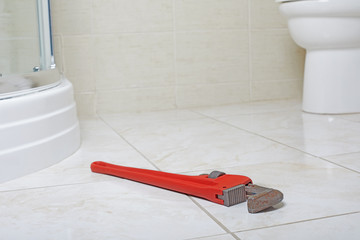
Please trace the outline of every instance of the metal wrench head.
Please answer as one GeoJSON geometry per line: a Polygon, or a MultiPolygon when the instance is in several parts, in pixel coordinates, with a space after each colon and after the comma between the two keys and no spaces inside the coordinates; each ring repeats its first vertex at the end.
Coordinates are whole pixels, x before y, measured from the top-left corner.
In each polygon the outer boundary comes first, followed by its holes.
{"type": "Polygon", "coordinates": [[[248,200],[247,202],[248,210],[249,213],[256,213],[273,206],[279,203],[283,200],[283,195],[279,190],[263,187],[256,185],[252,184],[248,184],[245,188],[248,200]]]}

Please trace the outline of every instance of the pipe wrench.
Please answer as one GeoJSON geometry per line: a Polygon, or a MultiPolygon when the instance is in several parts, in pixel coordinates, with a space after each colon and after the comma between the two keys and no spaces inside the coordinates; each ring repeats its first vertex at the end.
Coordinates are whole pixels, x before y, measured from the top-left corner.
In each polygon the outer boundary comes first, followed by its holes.
{"type": "Polygon", "coordinates": [[[202,174],[198,176],[190,176],[159,171],[121,166],[99,161],[91,163],[91,168],[92,172],[110,175],[135,181],[170,190],[206,199],[213,202],[226,206],[230,206],[244,202],[247,200],[247,204],[249,213],[256,213],[281,202],[283,198],[283,194],[277,190],[252,184],[252,180],[248,176],[226,174],[219,171],[213,171],[209,174],[202,174]]]}

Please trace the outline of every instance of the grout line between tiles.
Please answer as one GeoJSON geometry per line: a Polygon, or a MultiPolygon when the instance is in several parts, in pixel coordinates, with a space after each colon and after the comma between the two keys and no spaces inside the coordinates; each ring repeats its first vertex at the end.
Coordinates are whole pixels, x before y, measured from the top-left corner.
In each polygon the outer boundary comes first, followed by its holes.
{"type": "MultiPolygon", "coordinates": [[[[224,236],[229,234],[214,234],[216,235],[212,235],[206,236],[198,237],[183,239],[186,240],[200,240],[204,239],[205,240],[209,238],[213,238],[213,240],[216,236],[216,238],[219,237],[224,236]]],[[[238,237],[235,239],[239,239],[238,237]]],[[[232,234],[231,236],[233,237],[232,234]]]]}
{"type": "MultiPolygon", "coordinates": [[[[233,233],[224,225],[211,214],[204,208],[191,197],[189,195],[189,199],[198,207],[205,213],[227,233],[229,234],[237,240],[240,240],[240,238],[239,238],[233,233]]],[[[159,168],[151,161],[140,151],[134,146],[129,142],[128,142],[126,138],[125,138],[120,134],[112,128],[112,126],[107,123],[101,116],[99,116],[102,121],[110,128],[127,143],[136,151],[142,156],[153,166],[158,170],[160,171],[160,168],[159,168]]]]}
{"type": "Polygon", "coordinates": [[[198,207],[205,213],[216,223],[227,233],[231,235],[231,236],[237,240],[240,240],[240,238],[238,237],[232,232],[223,224],[209,212],[202,206],[196,201],[191,197],[189,195],[189,199],[198,207]]]}
{"type": "Polygon", "coordinates": [[[85,182],[73,183],[63,184],[55,185],[41,186],[37,187],[23,188],[16,189],[4,190],[0,190],[0,194],[3,193],[14,192],[21,191],[34,190],[41,189],[45,189],[61,187],[66,187],[80,185],[92,184],[102,182],[109,182],[109,180],[103,180],[101,181],[85,182]]]}
{"type": "Polygon", "coordinates": [[[347,213],[339,214],[323,217],[315,218],[311,219],[303,220],[292,222],[281,224],[269,226],[262,227],[250,229],[238,231],[234,232],[236,233],[247,232],[252,231],[264,229],[268,229],[278,227],[290,225],[293,225],[301,223],[310,222],[320,220],[333,218],[350,215],[357,214],[359,214],[360,212],[360,211],[355,211],[357,212],[351,212],[347,213]]]}
{"type": "MultiPolygon", "coordinates": [[[[279,144],[304,153],[317,158],[321,160],[329,162],[343,168],[345,168],[351,171],[358,173],[358,172],[327,160],[322,158],[303,151],[301,150],[277,141],[259,134],[233,125],[226,122],[224,122],[213,117],[208,116],[202,113],[196,111],[187,109],[187,110],[204,117],[225,125],[241,130],[260,137],[279,144]]],[[[241,230],[243,231],[235,231],[238,232],[243,232],[262,229],[270,228],[287,225],[318,220],[325,219],[342,216],[360,213],[360,211],[355,211],[357,212],[352,212],[323,217],[316,218],[287,223],[276,225],[251,229],[241,230]]],[[[236,239],[241,239],[233,233],[228,228],[209,212],[191,197],[189,195],[189,199],[206,214],[228,234],[229,234],[236,239]]],[[[111,129],[127,143],[142,156],[153,166],[158,170],[161,170],[151,161],[139,150],[129,142],[120,134],[109,124],[100,116],[98,117],[111,129]]]]}
{"type": "Polygon", "coordinates": [[[325,157],[318,157],[314,155],[307,153],[308,154],[312,156],[316,157],[322,160],[335,165],[346,169],[359,174],[360,172],[356,170],[350,168],[342,165],[338,163],[332,161],[324,158],[325,157]]]}
{"type": "Polygon", "coordinates": [[[330,157],[336,157],[346,155],[356,154],[360,154],[360,152],[358,151],[354,151],[356,152],[352,152],[342,153],[336,154],[321,156],[325,158],[330,157]]]}
{"type": "Polygon", "coordinates": [[[98,115],[102,122],[103,121],[105,125],[109,127],[110,129],[122,139],[131,147],[138,153],[149,163],[157,170],[161,171],[162,170],[158,167],[149,159],[139,150],[133,145],[124,137],[120,134],[109,124],[103,119],[101,115],[98,115]]]}
{"type": "Polygon", "coordinates": [[[258,133],[254,132],[248,130],[229,123],[225,122],[213,117],[207,115],[200,112],[198,112],[194,110],[188,110],[201,115],[208,118],[213,120],[219,123],[224,124],[231,127],[238,129],[257,136],[279,144],[290,148],[294,150],[299,151],[308,155],[314,157],[318,159],[335,165],[342,168],[346,169],[355,173],[360,173],[360,172],[359,172],[355,170],[339,164],[331,161],[320,156],[315,155],[311,153],[306,152],[302,150],[278,141],[268,137],[262,135],[258,133]]]}

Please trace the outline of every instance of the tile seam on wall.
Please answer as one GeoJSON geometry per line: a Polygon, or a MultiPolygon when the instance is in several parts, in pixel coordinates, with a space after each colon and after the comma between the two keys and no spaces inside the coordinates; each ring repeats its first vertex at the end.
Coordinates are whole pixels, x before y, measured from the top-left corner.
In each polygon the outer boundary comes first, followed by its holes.
{"type": "MultiPolygon", "coordinates": [[[[185,12],[183,12],[182,0],[168,0],[164,1],[166,8],[160,8],[148,9],[135,3],[129,3],[128,7],[138,6],[143,13],[150,18],[145,18],[141,21],[136,20],[136,16],[130,15],[130,22],[123,27],[101,28],[97,21],[98,11],[95,0],[85,0],[82,4],[78,4],[77,8],[70,4],[64,8],[58,4],[58,13],[55,20],[59,20],[54,33],[61,37],[62,44],[77,41],[77,38],[85,38],[92,39],[92,43],[88,42],[88,49],[83,48],[82,53],[94,51],[95,39],[133,36],[138,38],[157,37],[162,38],[163,35],[167,35],[167,47],[163,52],[173,54],[167,59],[168,71],[161,71],[168,74],[161,81],[154,83],[147,81],[145,85],[132,87],[115,83],[107,86],[103,82],[101,74],[96,79],[85,69],[90,67],[95,71],[101,72],[101,66],[95,66],[102,63],[95,61],[96,55],[92,55],[93,61],[77,62],[63,55],[70,52],[72,46],[60,46],[62,69],[67,73],[76,73],[70,63],[80,68],[78,74],[71,77],[77,88],[75,94],[93,94],[91,101],[97,110],[101,101],[102,92],[117,92],[128,91],[130,97],[137,89],[145,93],[147,89],[151,91],[169,87],[169,91],[166,96],[171,98],[172,108],[184,108],[182,100],[184,88],[197,88],[190,94],[187,102],[196,105],[203,106],[204,102],[208,101],[208,105],[215,105],[234,104],[235,98],[226,98],[215,101],[212,96],[221,91],[216,91],[216,87],[220,86],[225,94],[234,86],[242,91],[236,94],[244,97],[237,97],[236,103],[264,100],[279,99],[289,98],[288,94],[282,93],[282,89],[289,89],[294,92],[295,82],[300,80],[295,77],[285,78],[278,80],[276,76],[266,81],[271,74],[266,74],[266,69],[258,66],[257,61],[262,62],[263,66],[268,61],[272,61],[277,56],[267,59],[260,54],[256,60],[253,59],[259,55],[254,41],[261,32],[282,35],[288,31],[285,24],[279,24],[279,20],[270,21],[272,17],[277,17],[278,13],[275,13],[274,3],[263,4],[262,1],[240,0],[234,0],[233,5],[222,9],[223,4],[221,0],[214,0],[215,5],[204,2],[198,5],[195,1],[187,1],[185,12]],[[248,76],[241,78],[242,82],[237,85],[235,78],[221,78],[219,74],[204,82],[200,79],[202,75],[207,76],[212,73],[206,73],[206,68],[196,69],[194,73],[199,73],[199,77],[194,75],[188,82],[182,80],[182,63],[179,59],[183,52],[181,35],[207,34],[211,35],[232,35],[229,33],[234,31],[234,35],[242,35],[242,41],[246,40],[248,45],[243,44],[243,48],[249,52],[243,55],[243,62],[247,61],[248,65],[242,70],[248,72],[248,76]],[[167,21],[166,28],[158,20],[163,18],[151,18],[152,14],[161,13],[167,21]],[[270,87],[274,86],[274,94],[270,95],[264,90],[268,87],[260,87],[263,83],[270,87]],[[138,24],[147,23],[147,19],[154,19],[153,23],[146,27],[139,27],[138,24]],[[259,72],[263,72],[265,81],[255,81],[259,72]],[[199,101],[198,90],[209,99],[203,101],[199,101]],[[89,87],[86,82],[91,80],[95,86],[89,87]],[[80,19],[78,14],[86,16],[86,21],[80,19]],[[227,99],[232,103],[221,102],[227,99]],[[269,96],[265,99],[261,99],[263,95],[269,96]],[[70,15],[70,22],[66,10],[70,15]],[[224,11],[217,15],[217,11],[224,11]],[[220,22],[216,19],[218,15],[220,22]],[[200,81],[195,83],[194,79],[200,81]],[[247,85],[243,85],[245,80],[247,85]],[[276,83],[280,83],[279,88],[276,83]]],[[[118,14],[115,10],[112,18],[106,18],[107,12],[102,12],[104,16],[102,24],[117,24],[109,20],[116,19],[118,14]]],[[[234,50],[234,44],[223,48],[230,52],[234,50]]],[[[193,46],[197,39],[190,39],[187,46],[193,46]]],[[[115,70],[108,76],[115,76],[119,73],[115,70]]],[[[235,65],[228,69],[240,71],[235,65]]],[[[86,60],[88,53],[78,60],[86,60]]],[[[185,62],[185,66],[190,66],[192,62],[185,62]]],[[[215,52],[216,56],[222,56],[220,52],[215,52]]],[[[237,63],[237,59],[231,59],[232,63],[237,63]]],[[[118,105],[114,99],[109,102],[118,105]]],[[[200,59],[207,64],[206,59],[200,59]]]]}
{"type": "MultiPolygon", "coordinates": [[[[239,31],[248,31],[248,29],[246,28],[223,28],[219,29],[211,29],[199,30],[201,29],[195,30],[184,30],[164,31],[141,31],[127,32],[129,31],[119,32],[99,33],[82,33],[76,34],[70,33],[62,34],[67,37],[84,36],[106,36],[110,35],[131,34],[145,34],[154,33],[152,34],[161,33],[173,33],[174,31],[177,33],[190,33],[194,32],[195,33],[218,32],[239,31]]],[[[257,30],[252,30],[255,31],[266,31],[269,29],[259,29],[257,30]]],[[[279,28],[277,29],[272,29],[275,30],[288,30],[284,28],[279,28]]],[[[54,33],[54,35],[57,35],[62,33],[54,33]]]]}
{"type": "MultiPolygon", "coordinates": [[[[98,90],[101,90],[103,92],[113,92],[127,90],[145,89],[153,89],[162,88],[175,87],[171,84],[167,85],[157,86],[132,87],[125,87],[108,89],[102,88],[98,90]]],[[[238,82],[234,81],[236,82],[226,82],[204,83],[186,84],[179,84],[177,85],[181,87],[186,86],[198,86],[225,85],[235,85],[233,84],[241,85],[247,85],[247,83],[238,82]]],[[[75,91],[78,92],[93,92],[91,91],[75,91]]]]}
{"type": "Polygon", "coordinates": [[[55,65],[58,69],[61,74],[64,74],[65,72],[64,47],[63,48],[64,44],[63,36],[64,35],[60,34],[53,35],[52,44],[53,50],[55,61],[55,65]],[[54,42],[55,37],[58,37],[60,46],[57,46],[59,51],[59,56],[55,56],[56,51],[55,47],[54,42]],[[61,69],[58,67],[60,64],[61,68],[61,69]],[[56,63],[59,62],[56,60],[59,60],[60,63],[56,63]]]}
{"type": "Polygon", "coordinates": [[[251,38],[252,40],[251,31],[251,0],[248,0],[248,68],[249,74],[249,101],[253,101],[253,97],[252,88],[253,88],[252,84],[253,80],[252,67],[252,49],[251,38]]]}
{"type": "Polygon", "coordinates": [[[172,3],[172,11],[173,23],[172,21],[173,27],[173,75],[175,84],[174,89],[174,96],[175,104],[174,102],[175,108],[179,108],[178,103],[178,77],[177,58],[177,49],[176,24],[176,0],[173,0],[172,3]]]}
{"type": "Polygon", "coordinates": [[[64,54],[65,52],[64,38],[63,34],[58,34],[60,41],[60,61],[62,65],[62,72],[65,76],[66,78],[66,62],[64,54]]]}
{"type": "Polygon", "coordinates": [[[91,18],[90,27],[90,34],[93,35],[94,33],[93,19],[94,17],[94,2],[95,1],[91,0],[90,7],[91,11],[90,9],[91,13],[90,11],[91,18]]]}
{"type": "MultiPolygon", "coordinates": [[[[99,115],[97,113],[98,95],[97,81],[93,74],[91,74],[93,83],[94,85],[94,89],[88,93],[86,94],[93,94],[93,101],[91,110],[95,115],[99,115]]],[[[93,27],[94,10],[94,2],[95,1],[91,0],[90,5],[90,11],[91,19],[90,26],[90,30],[91,46],[93,50],[95,43],[95,41],[93,32],[94,26],[93,27]]],[[[91,56],[92,58],[91,65],[92,63],[92,69],[94,69],[95,65],[95,57],[93,51],[91,56]]]]}
{"type": "MultiPolygon", "coordinates": [[[[248,83],[246,82],[231,81],[227,82],[223,82],[203,83],[196,83],[190,84],[192,83],[186,83],[178,84],[174,86],[173,84],[160,85],[156,86],[129,86],[113,88],[97,88],[95,91],[110,92],[127,90],[148,89],[154,89],[163,88],[174,87],[178,88],[178,87],[199,86],[214,86],[219,85],[217,86],[224,85],[248,85],[248,83]]],[[[291,80],[289,81],[285,80],[283,81],[256,81],[259,82],[272,82],[276,83],[281,82],[292,82],[297,80],[291,80]]],[[[92,92],[92,90],[88,90],[84,91],[79,90],[74,92],[77,92],[75,93],[82,92],[92,92]]]]}

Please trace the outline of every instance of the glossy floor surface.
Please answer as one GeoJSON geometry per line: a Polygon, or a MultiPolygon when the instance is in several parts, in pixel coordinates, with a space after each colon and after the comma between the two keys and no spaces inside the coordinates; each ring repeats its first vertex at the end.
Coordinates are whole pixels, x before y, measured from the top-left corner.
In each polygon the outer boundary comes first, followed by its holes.
{"type": "Polygon", "coordinates": [[[169,111],[113,114],[102,114],[96,117],[83,117],[81,121],[82,145],[79,151],[59,164],[27,176],[0,185],[0,239],[87,239],[202,239],[206,240],[255,239],[360,239],[360,120],[360,114],[330,116],[302,113],[300,101],[288,100],[169,111]],[[284,201],[273,208],[261,213],[249,214],[245,204],[227,207],[193,197],[122,179],[90,172],[90,164],[94,161],[105,161],[116,164],[193,175],[219,170],[231,174],[248,175],[256,184],[279,189],[284,193],[284,201]]]}

